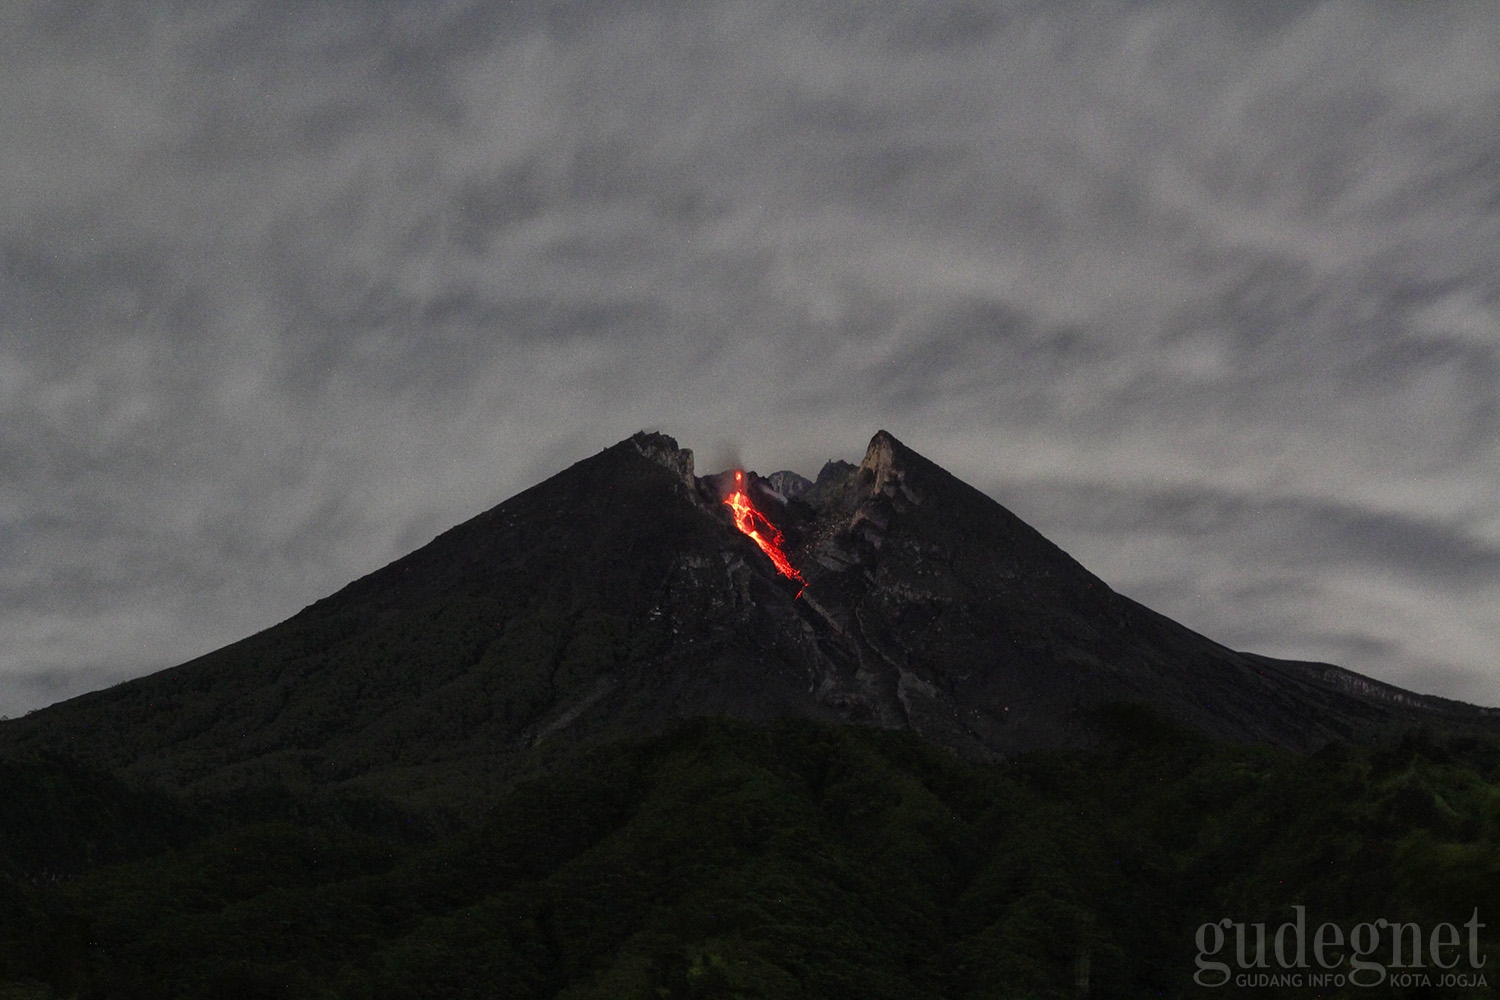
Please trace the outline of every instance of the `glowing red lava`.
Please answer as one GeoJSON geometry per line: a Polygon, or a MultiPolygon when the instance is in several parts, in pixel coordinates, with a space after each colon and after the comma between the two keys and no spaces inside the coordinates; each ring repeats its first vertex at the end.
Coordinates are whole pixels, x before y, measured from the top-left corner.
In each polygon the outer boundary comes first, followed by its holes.
{"type": "Polygon", "coordinates": [[[752,539],[768,556],[781,574],[806,586],[806,582],[798,571],[793,567],[783,551],[783,534],[755,508],[749,497],[742,489],[743,472],[735,471],[736,490],[724,502],[732,511],[737,528],[752,539]]]}

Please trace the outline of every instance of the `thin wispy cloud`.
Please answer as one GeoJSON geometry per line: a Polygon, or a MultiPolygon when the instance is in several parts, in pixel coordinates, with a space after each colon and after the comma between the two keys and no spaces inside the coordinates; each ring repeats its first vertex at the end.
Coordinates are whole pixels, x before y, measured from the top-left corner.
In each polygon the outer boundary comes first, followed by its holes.
{"type": "Polygon", "coordinates": [[[51,3],[9,6],[0,17],[0,610],[0,711],[14,711],[204,652],[278,620],[577,459],[649,425],[710,456],[733,452],[763,471],[855,457],[879,426],[996,496],[1122,590],[1230,645],[1325,659],[1418,689],[1498,704],[1500,504],[1500,17],[1484,5],[1148,3],[1107,7],[1042,4],[162,4],[126,9],[51,3]]]}

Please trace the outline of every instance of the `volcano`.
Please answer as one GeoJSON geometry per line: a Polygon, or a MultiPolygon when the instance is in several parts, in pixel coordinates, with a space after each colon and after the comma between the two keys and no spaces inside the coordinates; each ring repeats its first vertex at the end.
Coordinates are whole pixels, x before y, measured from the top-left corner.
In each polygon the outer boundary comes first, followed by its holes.
{"type": "Polygon", "coordinates": [[[643,432],[570,467],[275,626],[189,663],[64,702],[0,726],[0,748],[46,750],[179,789],[339,783],[410,794],[503,776],[541,755],[654,731],[685,716],[728,716],[759,723],[787,715],[911,731],[964,758],[993,760],[1036,748],[1088,745],[1121,706],[1136,706],[1221,740],[1311,749],[1331,740],[1365,740],[1418,724],[1494,729],[1498,713],[1402,690],[1331,665],[1275,660],[1226,648],[1117,593],[1004,507],[881,431],[858,464],[831,461],[813,481],[785,471],[764,477],[746,469],[696,476],[692,454],[664,434],[643,432]]]}

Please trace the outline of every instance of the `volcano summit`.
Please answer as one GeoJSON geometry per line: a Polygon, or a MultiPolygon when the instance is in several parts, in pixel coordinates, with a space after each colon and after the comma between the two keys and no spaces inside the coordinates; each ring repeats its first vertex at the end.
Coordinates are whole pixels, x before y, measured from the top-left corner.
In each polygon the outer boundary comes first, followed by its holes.
{"type": "Polygon", "coordinates": [[[967,758],[992,759],[1031,749],[1091,743],[1104,715],[1133,704],[1219,739],[1312,749],[1331,739],[1363,740],[1416,724],[1493,728],[1497,712],[1407,692],[1330,665],[1284,661],[1232,651],[1116,593],[1008,510],[880,431],[858,465],[830,461],[813,482],[786,471],[763,477],[745,469],[696,476],[692,454],[666,435],[642,432],[557,474],[262,633],[175,668],[64,702],[0,728],[0,747],[52,750],[179,788],[346,783],[409,792],[513,772],[523,758],[655,729],[684,716],[725,715],[758,722],[789,715],[907,730],[967,758]]]}

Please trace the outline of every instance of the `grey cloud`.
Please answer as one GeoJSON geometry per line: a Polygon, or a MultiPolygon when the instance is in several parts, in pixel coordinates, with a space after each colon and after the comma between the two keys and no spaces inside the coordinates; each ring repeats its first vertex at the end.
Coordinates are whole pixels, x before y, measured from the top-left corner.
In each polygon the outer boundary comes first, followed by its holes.
{"type": "Polygon", "coordinates": [[[1417,576],[1458,586],[1500,580],[1500,544],[1474,536],[1463,524],[1424,519],[1315,499],[1243,494],[1205,488],[1129,488],[1102,482],[1050,482],[1036,479],[1012,488],[1019,503],[1060,530],[1085,530],[1109,535],[1143,533],[1191,538],[1242,536],[1244,550],[1261,546],[1267,557],[1297,563],[1310,561],[1321,567],[1360,566],[1402,577],[1417,576]]]}
{"type": "Polygon", "coordinates": [[[875,427],[889,428],[981,487],[1050,495],[1034,520],[1087,541],[1089,564],[1163,599],[1217,636],[1299,636],[1361,668],[1497,697],[1475,638],[1500,528],[1496,423],[1500,293],[1491,258],[1500,240],[1500,20],[1484,7],[1320,3],[1232,5],[1159,2],[1108,7],[1031,4],[211,4],[127,14],[85,4],[8,7],[0,39],[0,244],[0,622],[14,623],[0,676],[114,662],[142,670],[269,623],[580,457],[648,425],[767,471],[856,454],[875,427]],[[1422,614],[1453,617],[1468,640],[1406,642],[1357,621],[1405,595],[1422,614]],[[1062,504],[1058,475],[1115,497],[1099,509],[1062,504]],[[113,660],[110,637],[134,620],[130,651],[113,660]],[[1236,557],[1221,560],[1192,538],[1222,539],[1236,557]],[[1354,570],[1378,570],[1387,590],[1360,584],[1354,570]]]}
{"type": "Polygon", "coordinates": [[[1408,686],[1423,687],[1430,671],[1442,676],[1442,686],[1430,690],[1492,700],[1500,688],[1483,659],[1469,664],[1444,663],[1430,651],[1458,640],[1479,650],[1493,639],[1493,626],[1481,616],[1465,620],[1458,608],[1477,610],[1494,601],[1500,572],[1500,546],[1461,520],[1420,519],[1316,499],[1229,492],[1207,488],[1156,489],[1105,482],[1032,479],[998,491],[1009,505],[1125,593],[1190,624],[1228,645],[1279,655],[1356,664],[1408,686]]]}
{"type": "Polygon", "coordinates": [[[161,663],[140,663],[123,665],[117,660],[106,666],[80,667],[70,664],[24,673],[0,673],[0,706],[0,719],[16,717],[27,711],[117,683],[171,664],[161,663]]]}

